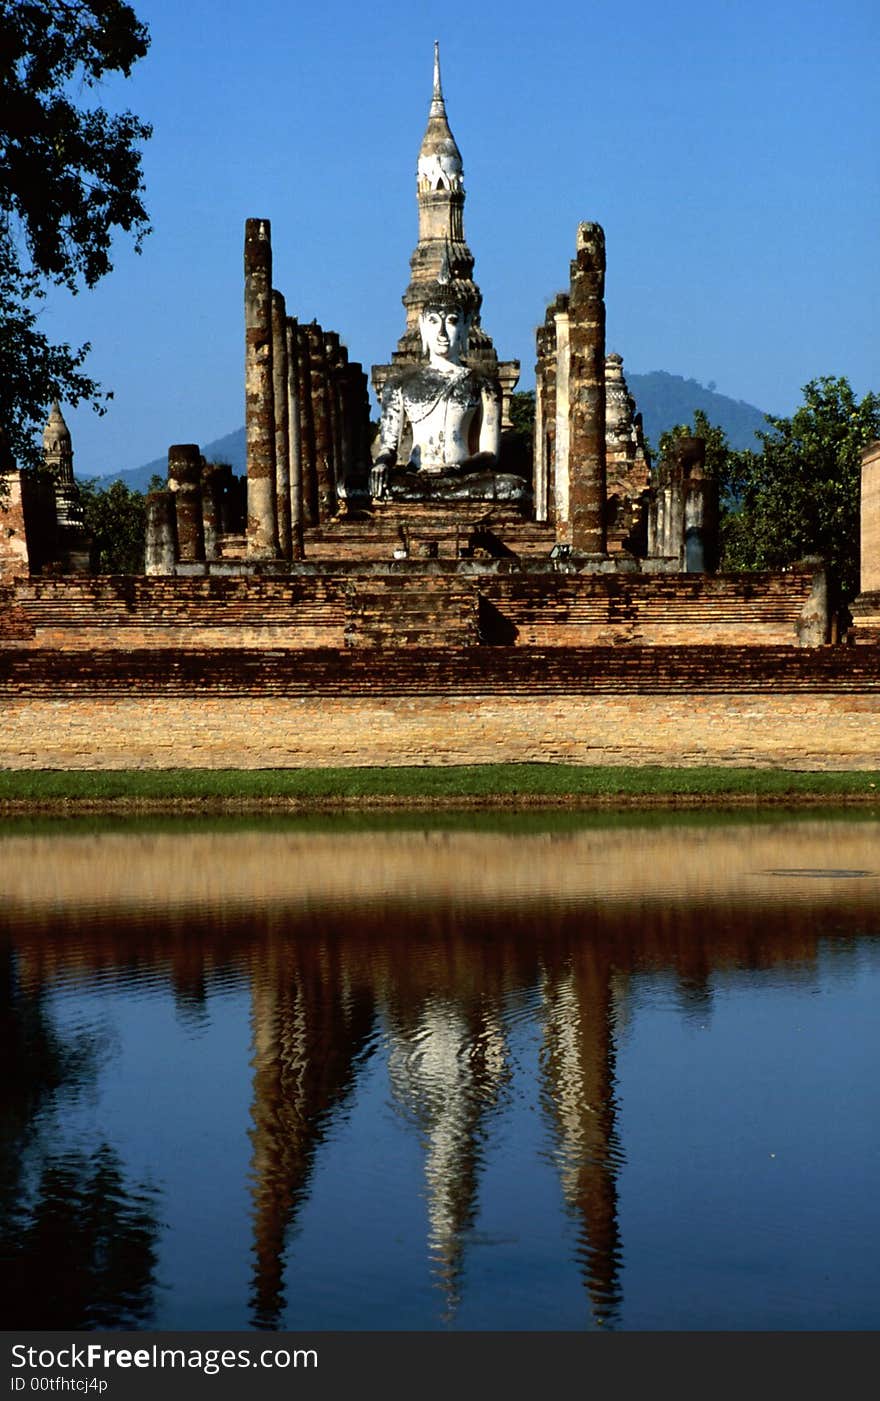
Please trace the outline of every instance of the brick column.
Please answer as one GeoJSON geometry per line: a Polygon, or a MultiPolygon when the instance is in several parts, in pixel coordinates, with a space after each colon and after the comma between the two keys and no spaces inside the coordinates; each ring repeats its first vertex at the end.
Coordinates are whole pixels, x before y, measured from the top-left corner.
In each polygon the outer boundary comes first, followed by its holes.
{"type": "Polygon", "coordinates": [[[347,395],[346,399],[351,458],[351,470],[357,491],[368,492],[371,459],[370,448],[370,409],[368,379],[360,362],[349,362],[347,369],[347,395]]]}
{"type": "Polygon", "coordinates": [[[301,443],[303,520],[305,526],[315,526],[319,521],[318,501],[318,483],[316,467],[315,431],[312,396],[312,379],[310,357],[310,338],[307,326],[299,325],[297,329],[298,354],[297,361],[301,443]]]}
{"type": "Polygon", "coordinates": [[[273,374],[273,392],[274,406],[276,512],[279,554],[288,560],[291,556],[291,523],[289,417],[286,312],[284,297],[274,289],[272,294],[273,374]]]}
{"type": "Polygon", "coordinates": [[[275,444],[272,317],[272,262],[269,220],[247,219],[244,252],[246,345],[245,360],[247,480],[247,556],[253,559],[274,559],[278,553],[275,494],[275,444]]]}
{"type": "Polygon", "coordinates": [[[718,482],[705,473],[706,442],[703,438],[682,439],[680,447],[682,470],[683,512],[682,568],[689,573],[713,572],[716,568],[718,551],[718,482]]]}
{"type": "Polygon", "coordinates": [[[288,400],[288,448],[290,484],[291,553],[292,559],[301,559],[303,555],[303,470],[298,360],[299,350],[298,328],[295,319],[289,317],[285,323],[288,370],[287,394],[288,400]]]}
{"type": "Polygon", "coordinates": [[[172,575],[177,561],[175,497],[171,491],[165,489],[147,493],[146,505],[145,574],[150,575],[172,575]]]}
{"type": "Polygon", "coordinates": [[[220,463],[203,463],[201,471],[201,497],[205,560],[212,560],[220,557],[221,507],[223,481],[228,469],[220,463]]]}
{"type": "Polygon", "coordinates": [[[502,392],[501,413],[501,427],[502,431],[514,429],[511,417],[511,404],[512,396],[520,377],[520,361],[499,361],[497,373],[502,392]]]}
{"type": "Polygon", "coordinates": [[[326,387],[330,434],[330,446],[331,478],[337,498],[340,494],[340,486],[344,480],[343,457],[342,416],[340,386],[342,355],[347,361],[347,352],[341,347],[338,332],[324,332],[324,351],[326,366],[326,387]]]}
{"type": "Polygon", "coordinates": [[[554,513],[557,542],[572,544],[570,486],[570,442],[571,430],[570,374],[571,368],[569,315],[567,311],[558,311],[554,314],[555,330],[555,389],[554,393],[555,413],[554,442],[554,513]]]}
{"type": "Polygon", "coordinates": [[[550,360],[555,354],[555,326],[551,329],[546,320],[536,331],[535,402],[535,417],[533,435],[533,496],[536,521],[547,521],[550,517],[549,503],[552,490],[548,434],[548,421],[551,414],[555,414],[555,397],[552,408],[548,398],[547,387],[550,360]]]}
{"type": "Polygon", "coordinates": [[[583,223],[578,226],[576,260],[572,263],[569,305],[569,451],[570,459],[569,510],[571,544],[576,551],[603,555],[606,549],[605,330],[604,282],[605,274],[605,236],[600,224],[583,223]]]}
{"type": "Polygon", "coordinates": [[[168,477],[169,489],[175,495],[178,558],[183,564],[205,561],[205,550],[202,511],[201,482],[202,459],[199,447],[193,444],[171,445],[168,454],[168,477]]]}
{"type": "Polygon", "coordinates": [[[330,519],[336,511],[336,499],[333,466],[332,426],[329,401],[330,387],[322,327],[315,322],[305,327],[308,339],[312,410],[314,434],[315,466],[318,502],[318,519],[322,523],[330,519]]]}

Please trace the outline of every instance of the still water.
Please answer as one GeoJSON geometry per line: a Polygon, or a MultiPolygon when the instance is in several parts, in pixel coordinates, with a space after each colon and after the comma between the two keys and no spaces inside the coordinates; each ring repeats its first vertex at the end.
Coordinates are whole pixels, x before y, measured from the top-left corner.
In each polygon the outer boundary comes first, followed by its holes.
{"type": "Polygon", "coordinates": [[[829,813],[808,817],[644,816],[128,823],[6,823],[0,830],[0,949],[3,1077],[0,1152],[0,1267],[5,1327],[185,1329],[876,1329],[880,1324],[880,1118],[877,1101],[880,1019],[880,819],[829,813]]]}

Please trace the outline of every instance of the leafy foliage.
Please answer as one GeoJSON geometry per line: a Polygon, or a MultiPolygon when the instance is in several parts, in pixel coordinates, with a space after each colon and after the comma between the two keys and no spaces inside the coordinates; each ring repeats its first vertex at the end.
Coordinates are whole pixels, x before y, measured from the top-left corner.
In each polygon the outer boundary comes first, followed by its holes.
{"type": "Polygon", "coordinates": [[[535,413],[535,390],[515,391],[510,395],[510,417],[514,431],[530,443],[534,431],[535,413]]]}
{"type": "Polygon", "coordinates": [[[108,395],[81,369],[90,346],[53,345],[38,328],[36,307],[51,284],[74,291],[94,284],[111,269],[110,244],[117,228],[134,235],[137,252],[150,227],[143,202],[139,142],[150,137],[150,128],[129,112],[113,115],[87,98],[108,73],[130,74],[133,64],[148,51],[148,32],[124,0],[0,0],[0,84],[4,97],[0,122],[0,422],[13,455],[24,463],[36,463],[40,452],[33,435],[53,397],[73,405],[86,400],[102,413],[108,395]]]}
{"type": "Polygon", "coordinates": [[[106,489],[99,488],[89,481],[79,487],[85,530],[92,539],[92,566],[97,574],[142,574],[144,569],[146,521],[146,503],[143,495],[117,480],[106,489]]]}
{"type": "Polygon", "coordinates": [[[776,569],[813,554],[825,559],[844,604],[857,595],[859,584],[859,523],[861,450],[880,434],[880,396],[870,392],[859,402],[846,378],[825,377],[811,381],[803,388],[804,402],[791,419],[768,418],[769,429],[759,435],[763,452],[737,454],[731,479],[740,501],[740,509],[726,519],[724,534],[724,567],[730,569],[776,569]]]}

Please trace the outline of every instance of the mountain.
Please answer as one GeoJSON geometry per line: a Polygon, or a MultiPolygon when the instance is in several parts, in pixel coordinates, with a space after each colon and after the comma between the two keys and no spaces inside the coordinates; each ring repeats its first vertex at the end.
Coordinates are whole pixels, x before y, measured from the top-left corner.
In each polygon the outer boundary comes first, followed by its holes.
{"type": "Polygon", "coordinates": [[[759,445],[754,436],[756,431],[766,428],[765,413],[751,404],[722,395],[694,380],[661,371],[638,374],[625,371],[627,384],[643,417],[644,431],[655,451],[661,435],[676,425],[691,423],[694,410],[699,409],[705,413],[710,423],[720,426],[725,432],[731,447],[735,449],[757,449],[759,445]]]}
{"type": "MultiPolygon", "coordinates": [[[[228,462],[237,474],[244,475],[246,470],[245,428],[243,427],[223,437],[200,446],[203,455],[208,461],[228,462]]],[[[147,492],[151,478],[158,475],[164,481],[167,475],[167,456],[152,461],[140,467],[121,471],[93,479],[99,487],[105,488],[117,480],[125,483],[129,488],[142,492],[147,492]]]]}
{"type": "MultiPolygon", "coordinates": [[[[678,424],[691,422],[694,410],[702,408],[710,422],[724,428],[732,448],[756,448],[755,431],[766,426],[764,411],[743,401],[732,399],[702,385],[698,381],[661,371],[642,374],[626,373],[627,383],[643,416],[644,431],[655,450],[661,434],[678,424]]],[[[203,445],[200,449],[207,460],[229,462],[237,474],[245,474],[245,431],[244,427],[203,445]]],[[[153,475],[166,478],[167,458],[158,458],[140,467],[96,478],[98,486],[106,487],[118,479],[137,491],[146,491],[153,475]]]]}

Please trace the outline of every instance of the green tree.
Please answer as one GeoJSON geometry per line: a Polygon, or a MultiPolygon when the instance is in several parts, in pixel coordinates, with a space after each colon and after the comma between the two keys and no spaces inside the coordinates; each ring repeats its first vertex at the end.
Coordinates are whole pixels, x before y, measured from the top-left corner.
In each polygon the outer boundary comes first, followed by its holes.
{"type": "Polygon", "coordinates": [[[142,574],[144,569],[146,521],[146,502],[144,496],[119,480],[105,489],[97,487],[93,482],[82,483],[79,489],[85,530],[92,540],[92,564],[97,574],[142,574]]]}
{"type": "Polygon", "coordinates": [[[728,569],[776,569],[815,554],[825,559],[844,605],[857,594],[859,585],[859,531],[861,450],[880,434],[880,396],[870,392],[859,402],[846,378],[825,377],[811,381],[803,388],[804,402],[791,419],[767,418],[769,429],[759,435],[763,451],[737,454],[735,485],[740,508],[726,519],[724,530],[724,567],[728,569]]]}
{"type": "Polygon", "coordinates": [[[534,389],[525,391],[514,391],[510,397],[510,417],[514,431],[530,444],[534,431],[536,405],[534,389]]]}
{"type": "Polygon", "coordinates": [[[133,64],[148,51],[149,33],[124,0],[0,0],[0,86],[4,95],[0,118],[0,424],[13,457],[25,464],[38,462],[40,450],[34,436],[53,396],[73,405],[85,401],[103,413],[108,396],[82,368],[90,346],[53,345],[38,328],[37,309],[51,284],[74,292],[94,284],[111,269],[110,248],[115,230],[133,234],[138,252],[149,227],[144,205],[139,143],[149,137],[151,128],[127,111],[113,116],[89,97],[105,77],[116,72],[129,77],[133,64]]]}

